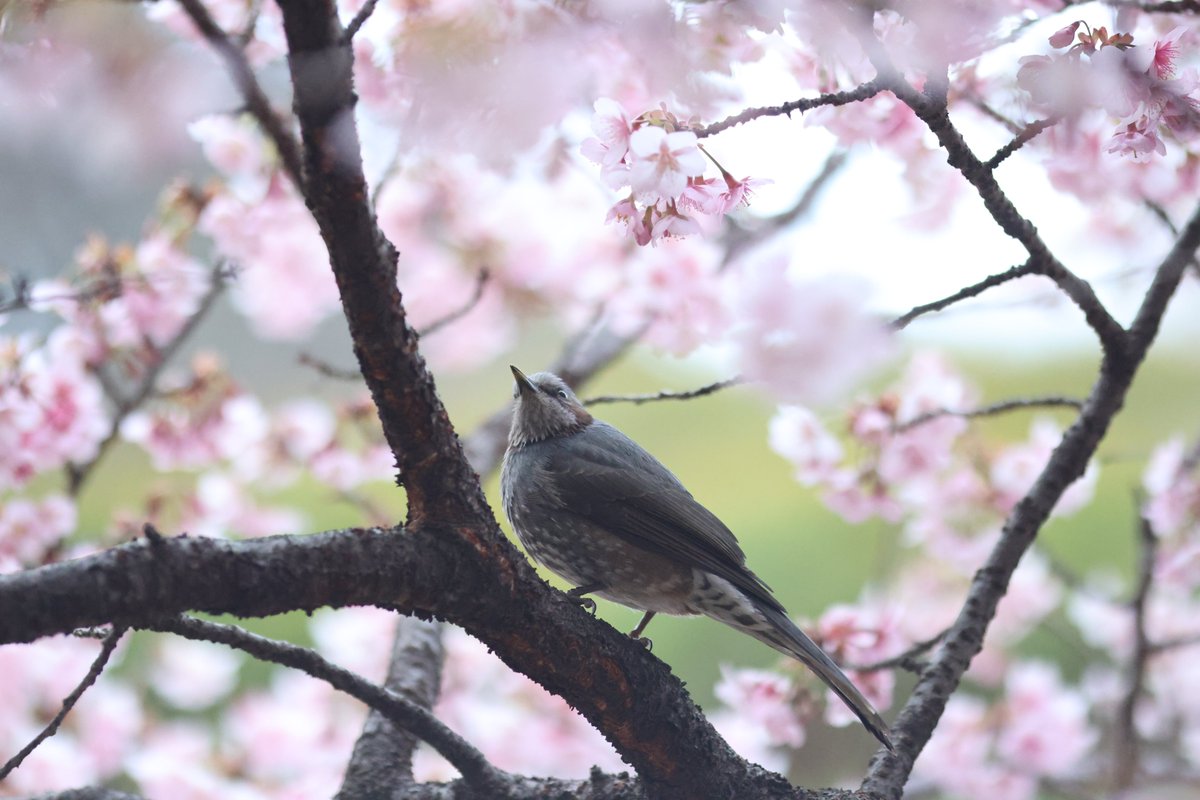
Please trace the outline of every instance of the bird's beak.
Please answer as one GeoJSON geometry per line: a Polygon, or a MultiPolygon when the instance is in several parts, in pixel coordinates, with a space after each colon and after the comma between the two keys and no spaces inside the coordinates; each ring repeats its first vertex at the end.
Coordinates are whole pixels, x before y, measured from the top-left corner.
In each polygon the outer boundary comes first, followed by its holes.
{"type": "Polygon", "coordinates": [[[515,366],[509,365],[517,384],[519,394],[523,395],[532,394],[536,394],[537,389],[523,372],[515,366]]]}

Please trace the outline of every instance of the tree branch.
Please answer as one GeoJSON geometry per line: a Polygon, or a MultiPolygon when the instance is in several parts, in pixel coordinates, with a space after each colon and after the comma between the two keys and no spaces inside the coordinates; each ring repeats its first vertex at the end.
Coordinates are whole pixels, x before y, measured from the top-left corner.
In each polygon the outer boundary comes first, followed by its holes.
{"type": "Polygon", "coordinates": [[[1125,691],[1117,710],[1114,732],[1113,774],[1114,788],[1118,793],[1132,786],[1138,772],[1140,759],[1138,734],[1135,723],[1137,704],[1144,691],[1145,674],[1151,650],[1146,627],[1146,610],[1153,579],[1158,546],[1158,539],[1148,519],[1141,515],[1138,526],[1139,550],[1138,579],[1130,605],[1133,614],[1134,632],[1134,648],[1130,659],[1125,691]]]}
{"type": "Polygon", "coordinates": [[[934,134],[947,154],[948,161],[976,190],[992,218],[1005,233],[1023,245],[1030,257],[1028,262],[1030,270],[1050,278],[1081,310],[1106,351],[1120,351],[1125,345],[1125,331],[1104,306],[1089,285],[1057,260],[1030,221],[1021,215],[996,180],[993,169],[979,159],[969,147],[949,117],[946,92],[947,80],[944,74],[929,77],[924,92],[917,92],[893,66],[879,43],[871,37],[868,52],[879,73],[878,82],[909,106],[934,134]]]}
{"type": "MultiPolygon", "coordinates": [[[[394,794],[397,788],[413,784],[412,759],[418,740],[402,727],[396,726],[378,711],[372,708],[356,743],[336,800],[369,800],[394,794]]],[[[412,617],[403,617],[398,620],[385,684],[386,689],[425,709],[431,709],[436,701],[440,687],[444,650],[440,623],[428,622],[412,617]]]]}
{"type": "Polygon", "coordinates": [[[892,322],[892,327],[898,330],[902,330],[918,317],[925,314],[942,310],[953,304],[979,295],[988,289],[1037,272],[1030,259],[1023,264],[1012,267],[1004,272],[992,275],[945,298],[926,304],[915,307],[892,322]]]}
{"type": "Polygon", "coordinates": [[[1096,381],[1078,417],[1065,433],[1030,490],[1013,508],[990,555],[971,582],[963,607],[893,726],[898,751],[874,761],[861,788],[888,798],[900,798],[914,761],[927,742],[972,658],[982,647],[985,634],[1017,566],[1066,488],[1081,476],[1125,398],[1138,369],[1154,339],[1169,300],[1177,289],[1185,267],[1200,243],[1200,205],[1168,255],[1161,264],[1140,308],[1126,346],[1106,352],[1096,381]]]}
{"type": "Polygon", "coordinates": [[[435,717],[425,708],[400,695],[371,683],[360,676],[328,661],[313,650],[266,638],[234,626],[206,621],[184,616],[176,616],[139,624],[141,628],[172,633],[187,638],[223,644],[243,651],[260,660],[299,670],[357,699],[384,716],[393,724],[411,732],[443,755],[477,791],[498,791],[505,779],[504,773],[495,767],[475,748],[435,717]]]}
{"type": "Polygon", "coordinates": [[[21,764],[25,758],[31,753],[45,740],[55,734],[66,717],[84,693],[99,677],[124,633],[126,629],[120,626],[114,626],[110,633],[104,638],[102,646],[87,673],[77,686],[64,700],[60,710],[38,735],[0,768],[0,782],[21,764]]]}
{"type": "Polygon", "coordinates": [[[664,390],[656,393],[633,395],[602,395],[585,398],[581,402],[585,405],[595,405],[615,403],[630,403],[635,405],[664,400],[687,400],[714,394],[722,389],[740,384],[743,379],[739,376],[714,382],[691,390],[681,391],[674,391],[664,390]]]}
{"type": "Polygon", "coordinates": [[[1076,398],[1060,396],[1048,396],[1029,398],[1015,398],[1001,401],[974,409],[965,410],[938,409],[923,413],[903,423],[894,426],[893,432],[900,433],[944,416],[951,416],[963,418],[975,418],[995,415],[1016,409],[1066,407],[1081,411],[1085,402],[1076,398]]]}
{"type": "Polygon", "coordinates": [[[888,88],[876,79],[849,90],[827,93],[811,98],[803,98],[776,106],[751,108],[722,120],[703,127],[693,129],[698,138],[704,138],[740,124],[762,117],[791,115],[796,112],[803,112],[821,106],[839,106],[867,99],[888,88]]]}
{"type": "Polygon", "coordinates": [[[178,0],[201,34],[223,60],[239,92],[246,101],[246,108],[256,120],[273,143],[284,167],[295,185],[302,189],[304,185],[304,177],[298,145],[287,125],[275,111],[258,81],[244,52],[215,21],[202,0],[178,0]]]}
{"type": "Polygon", "coordinates": [[[985,166],[994,171],[1002,162],[1042,132],[1061,121],[1059,117],[1053,116],[1046,119],[1033,122],[1027,125],[1008,143],[1002,147],[990,158],[985,162],[985,166]]]}

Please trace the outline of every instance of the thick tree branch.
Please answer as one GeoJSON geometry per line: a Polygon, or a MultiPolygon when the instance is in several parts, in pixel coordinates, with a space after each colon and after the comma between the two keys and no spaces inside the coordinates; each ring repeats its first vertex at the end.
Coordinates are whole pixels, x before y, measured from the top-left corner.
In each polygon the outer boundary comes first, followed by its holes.
{"type": "Polygon", "coordinates": [[[481,532],[428,522],[403,530],[342,530],[302,536],[279,536],[239,542],[202,538],[153,536],[90,556],[0,577],[0,643],[31,641],[47,635],[110,622],[151,628],[187,610],[258,617],[297,609],[310,611],[322,606],[375,605],[453,621],[490,646],[508,665],[568,700],[596,726],[637,770],[651,797],[737,796],[747,798],[805,798],[814,796],[739,758],[712,728],[668,667],[618,630],[594,618],[560,592],[550,589],[506,541],[501,542],[516,579],[495,568],[491,554],[475,549],[481,532]]]}
{"type": "MultiPolygon", "coordinates": [[[[369,189],[363,173],[360,144],[354,118],[353,53],[341,27],[333,0],[293,0],[281,3],[296,113],[300,125],[306,183],[305,197],[327,247],[361,371],[377,407],[386,439],[397,458],[400,484],[407,490],[410,523],[429,516],[445,520],[491,520],[491,513],[478,482],[466,460],[417,345],[418,335],[408,324],[396,281],[397,252],[379,229],[369,201],[369,189]]],[[[494,547],[501,535],[493,522],[476,544],[486,549],[494,547]]],[[[504,560],[497,559],[496,568],[504,570],[504,560]]]]}

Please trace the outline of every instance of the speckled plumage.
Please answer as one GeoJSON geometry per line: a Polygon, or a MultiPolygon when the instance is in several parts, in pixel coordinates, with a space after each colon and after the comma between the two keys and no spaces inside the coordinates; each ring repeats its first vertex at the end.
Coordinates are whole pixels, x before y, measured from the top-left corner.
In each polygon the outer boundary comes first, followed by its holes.
{"type": "Polygon", "coordinates": [[[745,565],[745,556],[730,529],[697,501],[664,465],[616,428],[594,419],[560,378],[547,372],[527,377],[514,367],[516,407],[502,470],[503,509],[530,556],[585,592],[649,613],[633,634],[637,635],[655,612],[682,615],[703,614],[734,627],[805,663],[845,701],[870,731],[891,749],[887,724],[826,654],[798,629],[764,583],[745,565]]]}

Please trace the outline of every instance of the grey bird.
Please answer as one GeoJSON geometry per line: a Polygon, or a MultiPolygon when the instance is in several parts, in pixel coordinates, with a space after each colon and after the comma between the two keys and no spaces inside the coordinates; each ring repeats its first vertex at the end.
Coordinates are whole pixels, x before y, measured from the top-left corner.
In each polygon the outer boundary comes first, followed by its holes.
{"type": "Polygon", "coordinates": [[[586,593],[646,612],[630,636],[639,638],[654,614],[706,615],[753,637],[805,664],[837,694],[881,743],[893,750],[888,725],[827,654],[791,621],[765,584],[746,566],[745,556],[732,532],[714,515],[696,501],[672,472],[642,447],[614,427],[593,418],[562,379],[546,371],[527,376],[514,366],[516,403],[502,470],[502,499],[506,515],[528,554],[576,587],[568,593],[594,608],[586,593]]]}

